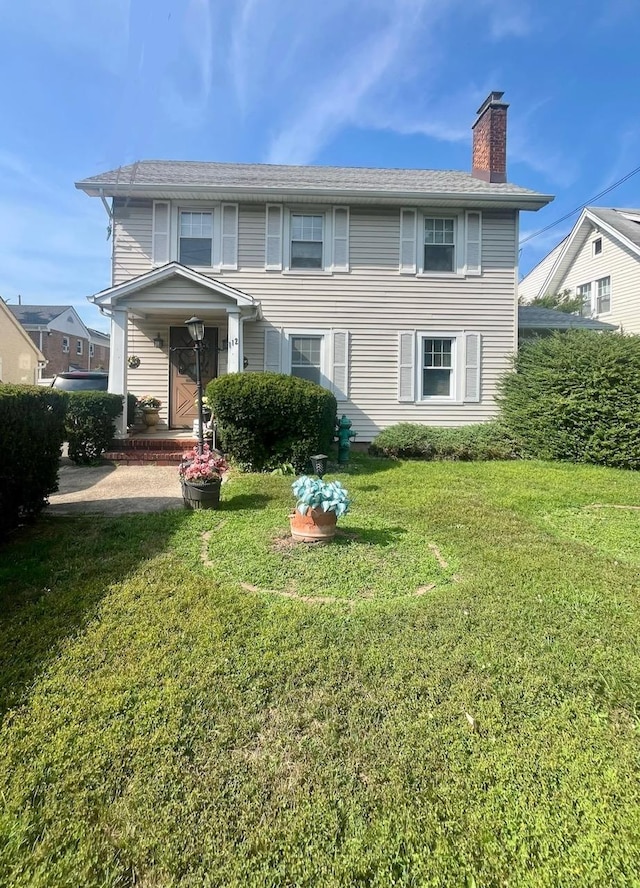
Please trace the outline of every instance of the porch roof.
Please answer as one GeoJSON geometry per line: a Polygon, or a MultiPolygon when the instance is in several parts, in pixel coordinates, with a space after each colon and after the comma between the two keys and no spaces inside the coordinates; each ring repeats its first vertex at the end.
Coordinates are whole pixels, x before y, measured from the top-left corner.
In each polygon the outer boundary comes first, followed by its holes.
{"type": "Polygon", "coordinates": [[[121,309],[128,308],[139,314],[165,312],[174,312],[181,304],[186,309],[215,309],[227,311],[239,309],[243,316],[259,317],[260,303],[250,295],[231,286],[194,270],[177,262],[170,262],[129,280],[106,289],[88,297],[89,301],[108,312],[117,308],[121,309]],[[150,288],[167,282],[173,279],[179,279],[196,285],[188,290],[188,294],[175,293],[168,295],[160,291],[155,294],[148,292],[150,288]]]}

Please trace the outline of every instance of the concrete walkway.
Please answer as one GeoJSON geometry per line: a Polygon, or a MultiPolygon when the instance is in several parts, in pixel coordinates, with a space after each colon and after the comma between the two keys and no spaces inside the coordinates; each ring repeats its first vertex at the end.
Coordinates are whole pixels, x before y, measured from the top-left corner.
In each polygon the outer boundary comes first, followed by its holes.
{"type": "Polygon", "coordinates": [[[142,466],[125,466],[104,465],[93,467],[77,466],[64,457],[60,462],[59,481],[59,491],[49,497],[50,504],[43,514],[54,516],[73,516],[87,514],[115,516],[125,514],[154,512],[170,509],[184,509],[177,465],[169,466],[146,465],[142,466]]]}

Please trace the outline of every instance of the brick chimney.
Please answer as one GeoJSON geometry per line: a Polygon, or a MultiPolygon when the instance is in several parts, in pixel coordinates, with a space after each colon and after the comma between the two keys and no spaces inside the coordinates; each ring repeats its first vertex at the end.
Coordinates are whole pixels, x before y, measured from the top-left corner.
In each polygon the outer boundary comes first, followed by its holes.
{"type": "Polygon", "coordinates": [[[472,175],[487,182],[502,183],[506,182],[506,136],[507,112],[508,104],[501,102],[503,92],[493,91],[477,111],[478,117],[473,127],[472,175]]]}

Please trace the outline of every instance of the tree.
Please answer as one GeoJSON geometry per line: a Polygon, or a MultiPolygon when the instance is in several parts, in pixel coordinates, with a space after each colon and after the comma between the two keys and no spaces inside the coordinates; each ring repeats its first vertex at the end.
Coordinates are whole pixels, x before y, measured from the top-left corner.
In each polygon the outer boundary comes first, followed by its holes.
{"type": "Polygon", "coordinates": [[[533,299],[528,305],[538,307],[557,310],[569,314],[580,314],[583,306],[582,299],[580,296],[572,294],[570,289],[566,289],[555,294],[551,293],[546,293],[533,299]]]}

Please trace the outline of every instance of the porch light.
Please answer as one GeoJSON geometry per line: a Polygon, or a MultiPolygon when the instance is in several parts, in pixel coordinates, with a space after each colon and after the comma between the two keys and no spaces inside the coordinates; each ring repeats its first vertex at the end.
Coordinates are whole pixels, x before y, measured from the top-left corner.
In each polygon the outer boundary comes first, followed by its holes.
{"type": "Polygon", "coordinates": [[[158,335],[153,339],[153,343],[156,349],[162,349],[164,342],[162,338],[158,332],[158,335]]]}
{"type": "Polygon", "coordinates": [[[317,454],[309,457],[309,459],[314,473],[321,479],[327,470],[328,460],[328,456],[324,454],[317,454]]]}
{"type": "Polygon", "coordinates": [[[189,334],[194,342],[203,342],[205,333],[204,328],[204,322],[200,319],[194,316],[185,322],[188,328],[189,334]]]}

